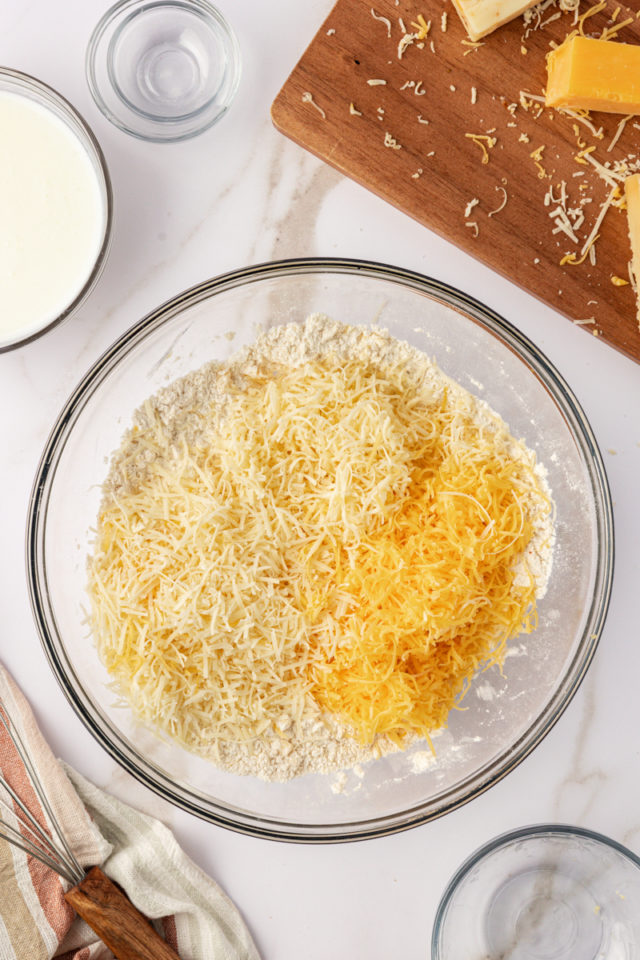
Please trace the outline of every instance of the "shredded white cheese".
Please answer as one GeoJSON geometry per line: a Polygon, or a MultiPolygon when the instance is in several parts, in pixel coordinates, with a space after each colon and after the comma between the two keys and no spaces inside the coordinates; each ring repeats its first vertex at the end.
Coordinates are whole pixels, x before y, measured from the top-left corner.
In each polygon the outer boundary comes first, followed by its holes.
{"type": "Polygon", "coordinates": [[[506,205],[508,200],[508,195],[506,190],[503,186],[496,185],[495,189],[498,191],[502,191],[504,197],[498,207],[488,213],[488,217],[491,217],[502,211],[506,205]]]}
{"type": "Polygon", "coordinates": [[[616,131],[612,139],[607,148],[607,152],[611,152],[622,134],[627,123],[631,119],[631,115],[627,115],[620,120],[617,127],[616,131]]]}
{"type": "Polygon", "coordinates": [[[307,91],[303,93],[301,98],[303,103],[308,103],[311,105],[319,112],[323,119],[326,119],[326,114],[324,110],[316,103],[310,91],[307,91]]]}
{"type": "Polygon", "coordinates": [[[387,18],[376,13],[372,7],[370,11],[372,17],[376,20],[382,23],[386,26],[387,30],[387,35],[390,39],[391,35],[391,21],[387,18]]]}
{"type": "Polygon", "coordinates": [[[581,250],[581,256],[585,255],[587,251],[591,251],[594,247],[600,227],[608,210],[612,203],[615,194],[618,189],[616,184],[602,205],[598,216],[589,235],[585,241],[581,250]]]}
{"type": "Polygon", "coordinates": [[[397,58],[401,60],[406,50],[410,45],[414,43],[417,38],[417,34],[413,33],[405,33],[401,39],[398,44],[397,53],[397,58]]]}
{"type": "Polygon", "coordinates": [[[387,131],[384,138],[384,146],[391,149],[398,150],[402,149],[401,144],[387,131]]]}

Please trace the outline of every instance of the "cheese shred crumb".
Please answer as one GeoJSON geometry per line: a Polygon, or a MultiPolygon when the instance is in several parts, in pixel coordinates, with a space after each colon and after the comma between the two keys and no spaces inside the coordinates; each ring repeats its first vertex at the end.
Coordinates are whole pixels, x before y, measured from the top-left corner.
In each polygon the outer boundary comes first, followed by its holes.
{"type": "Polygon", "coordinates": [[[472,211],[480,202],[478,198],[474,198],[468,202],[465,208],[464,215],[465,219],[468,219],[470,216],[472,211]]]}
{"type": "Polygon", "coordinates": [[[311,105],[319,112],[323,119],[326,119],[326,114],[324,110],[316,103],[312,95],[309,91],[303,93],[301,98],[303,103],[307,103],[311,105]]]}
{"type": "Polygon", "coordinates": [[[547,173],[542,164],[542,155],[545,149],[543,144],[530,153],[530,157],[533,159],[538,171],[538,178],[543,179],[547,177],[547,173]]]}
{"type": "Polygon", "coordinates": [[[506,189],[502,186],[496,185],[495,189],[502,192],[503,196],[502,200],[498,207],[488,213],[488,217],[492,217],[502,211],[505,207],[507,203],[508,199],[508,195],[506,189]]]}
{"type": "Polygon", "coordinates": [[[391,21],[387,18],[376,13],[372,7],[370,11],[372,17],[376,20],[382,23],[386,26],[387,30],[387,37],[390,38],[391,36],[391,21]]]}
{"type": "Polygon", "coordinates": [[[480,147],[482,151],[482,164],[489,164],[489,150],[493,148],[497,142],[496,138],[488,135],[466,133],[464,137],[470,139],[480,147]]]}
{"type": "Polygon", "coordinates": [[[422,14],[418,14],[416,18],[416,22],[412,22],[411,25],[414,29],[416,33],[416,40],[423,41],[428,35],[431,28],[431,21],[427,22],[422,14]]]}

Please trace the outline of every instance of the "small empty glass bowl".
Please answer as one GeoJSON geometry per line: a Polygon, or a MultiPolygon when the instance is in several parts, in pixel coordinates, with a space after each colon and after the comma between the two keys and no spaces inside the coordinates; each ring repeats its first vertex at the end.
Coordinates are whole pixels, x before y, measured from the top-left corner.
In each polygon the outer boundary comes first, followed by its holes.
{"type": "Polygon", "coordinates": [[[125,132],[144,140],[164,142],[188,139],[208,129],[226,113],[236,92],[240,76],[240,52],[234,33],[219,11],[205,0],[122,0],[107,11],[95,28],[87,49],[86,67],[88,84],[98,107],[109,120],[125,132]]]}
{"type": "Polygon", "coordinates": [[[530,826],[498,837],[474,853],[459,869],[448,885],[437,912],[432,939],[432,960],[636,960],[640,955],[640,858],[608,837],[584,829],[560,825],[530,826]]]}

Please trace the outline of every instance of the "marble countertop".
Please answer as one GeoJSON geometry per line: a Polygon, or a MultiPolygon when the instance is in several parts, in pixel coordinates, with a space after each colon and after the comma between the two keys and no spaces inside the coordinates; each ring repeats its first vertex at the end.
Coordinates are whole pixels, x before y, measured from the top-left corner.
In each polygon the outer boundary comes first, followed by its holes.
{"type": "Polygon", "coordinates": [[[218,0],[236,30],[243,55],[243,79],[233,109],[220,125],[192,141],[174,145],[149,145],[127,136],[103,119],[92,101],[84,78],[84,51],[91,29],[107,5],[97,0],[51,3],[46,0],[0,0],[0,63],[36,75],[66,96],[86,117],[101,142],[113,180],[116,210],[112,252],[98,286],[78,315],[36,342],[0,357],[1,657],[30,699],[54,751],[95,782],[171,825],[181,845],[237,902],[265,960],[425,959],[438,900],[451,874],[469,853],[499,832],[531,823],[555,821],[584,826],[607,834],[640,854],[640,758],[637,677],[640,671],[636,602],[640,577],[640,512],[636,503],[640,462],[640,379],[638,366],[280,136],[271,126],[268,108],[288,73],[330,8],[331,0],[281,0],[267,9],[255,0],[218,0]],[[542,349],[565,377],[593,426],[609,475],[616,521],[616,569],[611,608],[594,662],[573,701],[549,735],[517,769],[483,795],[440,820],[399,835],[361,843],[314,847],[253,839],[207,824],[168,805],[126,774],[98,746],[71,709],[51,673],[40,646],[29,605],[24,568],[24,533],[29,494],[40,453],[61,406],[80,377],[109,345],[146,312],[193,283],[234,268],[268,260],[309,255],[350,256],[408,267],[460,287],[511,320],[542,349]]]}

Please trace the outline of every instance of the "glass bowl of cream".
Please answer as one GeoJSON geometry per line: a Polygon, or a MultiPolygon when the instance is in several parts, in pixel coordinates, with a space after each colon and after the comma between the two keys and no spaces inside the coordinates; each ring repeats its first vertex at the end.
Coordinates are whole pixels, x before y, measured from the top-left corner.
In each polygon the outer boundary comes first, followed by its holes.
{"type": "Polygon", "coordinates": [[[103,270],[110,242],[112,219],[112,191],[107,167],[99,144],[85,121],[61,95],[34,77],[8,68],[0,68],[0,127],[3,132],[3,149],[0,153],[0,291],[0,353],[25,344],[72,315],[85,300],[103,270]]]}

